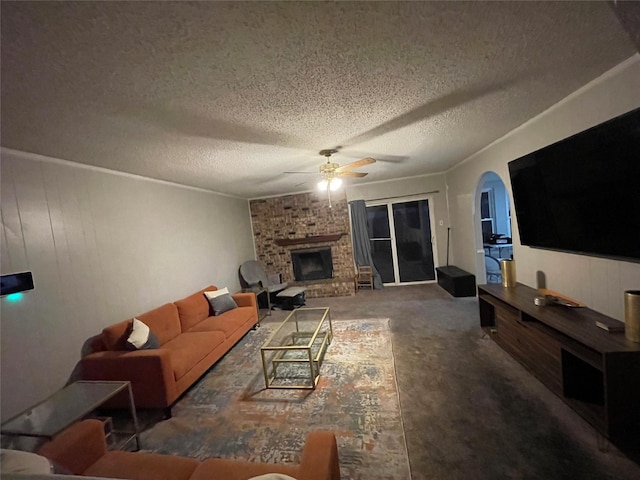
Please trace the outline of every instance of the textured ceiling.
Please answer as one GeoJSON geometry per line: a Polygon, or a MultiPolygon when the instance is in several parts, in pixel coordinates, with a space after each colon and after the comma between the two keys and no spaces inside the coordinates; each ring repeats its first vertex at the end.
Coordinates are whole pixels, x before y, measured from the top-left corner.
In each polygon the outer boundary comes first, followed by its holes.
{"type": "Polygon", "coordinates": [[[345,181],[354,184],[444,171],[542,111],[635,53],[635,47],[605,2],[343,2],[339,3],[293,2],[2,2],[1,143],[6,147],[251,198],[313,189],[314,176],[282,173],[291,170],[315,172],[324,159],[317,154],[322,148],[343,147],[333,160],[342,164],[370,155],[379,161],[362,168],[369,176],[345,181]]]}

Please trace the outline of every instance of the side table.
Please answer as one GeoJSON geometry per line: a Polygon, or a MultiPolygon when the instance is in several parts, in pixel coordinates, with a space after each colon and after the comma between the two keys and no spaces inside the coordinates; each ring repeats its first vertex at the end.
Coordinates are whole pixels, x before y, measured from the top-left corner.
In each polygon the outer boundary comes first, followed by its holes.
{"type": "Polygon", "coordinates": [[[267,316],[271,316],[271,304],[270,293],[267,288],[258,286],[254,286],[250,287],[244,288],[240,292],[247,293],[254,293],[256,296],[256,302],[258,306],[258,321],[257,325],[260,326],[260,322],[267,316]],[[267,300],[267,308],[266,312],[261,314],[259,305],[258,300],[258,296],[265,293],[267,300]]]}
{"type": "Polygon", "coordinates": [[[101,406],[116,395],[126,390],[129,396],[131,413],[134,431],[130,432],[116,432],[130,435],[120,444],[123,450],[131,440],[135,440],[136,450],[140,449],[138,421],[130,381],[77,381],[68,385],[40,403],[10,419],[0,426],[0,433],[9,436],[15,436],[38,437],[51,439],[71,425],[84,417],[101,406]]]}

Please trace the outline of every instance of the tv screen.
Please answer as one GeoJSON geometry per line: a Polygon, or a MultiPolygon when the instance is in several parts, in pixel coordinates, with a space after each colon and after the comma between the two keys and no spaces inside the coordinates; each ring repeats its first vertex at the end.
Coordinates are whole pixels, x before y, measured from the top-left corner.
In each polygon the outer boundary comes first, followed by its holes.
{"type": "Polygon", "coordinates": [[[522,244],[533,247],[640,262],[640,112],[639,108],[508,163],[516,217],[522,244]]]}

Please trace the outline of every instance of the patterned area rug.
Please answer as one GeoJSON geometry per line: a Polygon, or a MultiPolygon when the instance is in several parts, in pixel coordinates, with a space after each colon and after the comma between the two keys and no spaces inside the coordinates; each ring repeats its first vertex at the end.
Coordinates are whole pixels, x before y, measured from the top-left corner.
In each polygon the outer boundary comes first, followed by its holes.
{"type": "Polygon", "coordinates": [[[285,390],[265,389],[259,350],[276,324],[265,324],[259,329],[248,334],[173,407],[173,418],[158,423],[142,434],[142,443],[145,451],[204,458],[215,457],[276,463],[285,462],[298,462],[307,432],[320,429],[333,431],[337,436],[342,480],[401,480],[410,479],[409,466],[400,409],[388,319],[334,320],[334,338],[326,353],[320,372],[321,376],[316,390],[285,390]]]}

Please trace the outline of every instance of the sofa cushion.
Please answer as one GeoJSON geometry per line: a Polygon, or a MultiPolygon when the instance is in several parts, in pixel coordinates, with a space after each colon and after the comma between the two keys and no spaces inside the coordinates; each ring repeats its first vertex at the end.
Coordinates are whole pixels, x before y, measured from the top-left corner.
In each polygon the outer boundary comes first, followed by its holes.
{"type": "Polygon", "coordinates": [[[217,286],[210,286],[206,288],[180,300],[174,302],[178,310],[180,320],[183,332],[189,331],[192,327],[208,317],[212,314],[211,308],[207,299],[204,294],[205,291],[213,291],[217,290],[217,286]]]}
{"type": "Polygon", "coordinates": [[[225,336],[223,332],[216,331],[194,333],[188,332],[182,334],[165,344],[162,348],[170,352],[172,366],[175,379],[178,380],[187,373],[200,361],[213,351],[216,347],[224,342],[225,336]]]}
{"type": "Polygon", "coordinates": [[[131,332],[132,324],[132,320],[127,320],[105,327],[102,332],[102,337],[103,345],[106,350],[127,350],[127,340],[131,332]]]}
{"type": "MultiPolygon", "coordinates": [[[[162,306],[137,316],[139,320],[149,327],[151,331],[155,333],[160,346],[175,337],[180,333],[180,324],[177,310],[174,304],[169,303],[162,306]]],[[[104,328],[102,337],[104,346],[106,350],[127,350],[127,340],[132,330],[133,318],[104,328]]]]}
{"type": "Polygon", "coordinates": [[[233,333],[255,315],[255,309],[252,307],[237,307],[218,316],[212,316],[201,322],[189,330],[189,332],[205,332],[218,331],[223,332],[226,337],[230,337],[233,333]]]}
{"type": "Polygon", "coordinates": [[[137,452],[110,451],[83,472],[83,475],[113,478],[124,478],[136,480],[188,480],[199,464],[198,460],[192,458],[137,452]]]}
{"type": "Polygon", "coordinates": [[[164,345],[167,342],[179,335],[181,332],[180,322],[176,305],[169,303],[145,313],[137,316],[138,319],[147,325],[150,329],[158,338],[160,346],[164,345]]]}
{"type": "Polygon", "coordinates": [[[55,465],[59,465],[71,473],[79,475],[106,453],[107,449],[104,433],[104,427],[101,421],[94,419],[88,419],[76,423],[61,432],[51,440],[46,442],[38,449],[37,453],[46,457],[55,465]]]}

